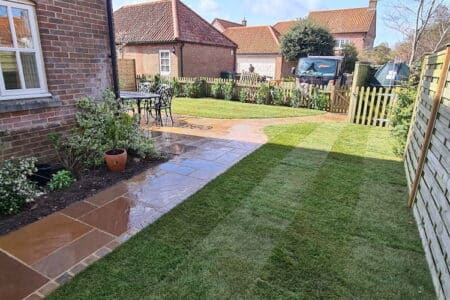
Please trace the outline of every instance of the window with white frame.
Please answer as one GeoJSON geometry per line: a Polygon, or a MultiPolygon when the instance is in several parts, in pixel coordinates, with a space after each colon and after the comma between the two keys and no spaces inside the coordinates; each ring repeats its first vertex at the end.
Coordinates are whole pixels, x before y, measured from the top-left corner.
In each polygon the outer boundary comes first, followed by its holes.
{"type": "Polygon", "coordinates": [[[338,49],[342,49],[346,44],[350,44],[351,41],[348,39],[338,39],[336,40],[335,41],[335,48],[338,49]]]}
{"type": "Polygon", "coordinates": [[[168,50],[162,50],[159,52],[160,58],[160,74],[163,75],[170,75],[170,51],[168,50]]]}
{"type": "Polygon", "coordinates": [[[47,89],[38,29],[35,13],[34,4],[30,1],[21,0],[17,1],[10,1],[0,0],[0,100],[4,99],[19,98],[23,96],[45,94],[47,93],[47,89]]]}

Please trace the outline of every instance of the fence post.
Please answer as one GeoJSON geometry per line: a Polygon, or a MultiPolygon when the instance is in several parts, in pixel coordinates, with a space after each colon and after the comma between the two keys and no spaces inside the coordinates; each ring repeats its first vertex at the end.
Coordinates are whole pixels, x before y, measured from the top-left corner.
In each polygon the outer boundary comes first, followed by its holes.
{"type": "Polygon", "coordinates": [[[422,63],[422,68],[419,81],[420,80],[417,91],[417,95],[415,101],[412,117],[406,143],[406,146],[404,150],[404,154],[403,158],[406,159],[407,152],[409,143],[410,143],[413,132],[414,126],[416,119],[417,110],[419,105],[423,88],[424,79],[427,65],[428,65],[430,55],[429,53],[425,55],[425,56],[422,63]]]}
{"type": "Polygon", "coordinates": [[[416,197],[419,184],[421,178],[426,157],[428,150],[430,146],[432,136],[436,121],[437,115],[439,111],[440,104],[449,71],[450,55],[450,46],[447,46],[444,59],[443,65],[440,74],[437,86],[437,89],[434,97],[429,120],[421,150],[421,152],[419,156],[418,165],[415,176],[412,186],[409,199],[408,205],[410,208],[414,205],[416,197]]]}
{"type": "Polygon", "coordinates": [[[350,93],[350,103],[347,122],[348,121],[349,123],[353,123],[355,116],[356,111],[355,110],[357,105],[358,98],[357,93],[358,95],[358,84],[359,80],[358,79],[360,75],[360,71],[361,67],[359,62],[357,62],[355,66],[355,69],[353,78],[352,87],[350,93]]]}

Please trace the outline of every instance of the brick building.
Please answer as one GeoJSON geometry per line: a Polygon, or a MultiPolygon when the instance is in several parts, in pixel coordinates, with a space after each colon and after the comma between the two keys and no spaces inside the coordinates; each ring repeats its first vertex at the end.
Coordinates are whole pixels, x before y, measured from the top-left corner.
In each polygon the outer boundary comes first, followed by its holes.
{"type": "MultiPolygon", "coordinates": [[[[337,55],[346,43],[353,43],[359,52],[373,48],[376,35],[377,13],[377,0],[370,0],[368,7],[344,9],[313,11],[309,13],[308,19],[320,25],[329,29],[336,41],[335,51],[337,55]]],[[[280,34],[284,34],[288,31],[299,21],[294,20],[292,21],[285,21],[275,24],[274,27],[280,34]]]]}
{"type": "Polygon", "coordinates": [[[0,148],[0,161],[12,156],[17,157],[32,155],[45,160],[54,156],[47,137],[50,132],[58,132],[70,129],[74,122],[76,100],[86,96],[99,97],[106,88],[111,87],[114,82],[111,45],[115,46],[111,39],[108,15],[112,15],[111,2],[107,0],[75,0],[71,1],[59,0],[41,0],[37,1],[23,0],[6,1],[0,0],[0,148]]]}
{"type": "Polygon", "coordinates": [[[236,45],[206,21],[179,0],[160,0],[154,2],[150,2],[125,6],[114,12],[116,39],[119,58],[136,60],[136,74],[152,75],[157,74],[173,77],[218,77],[222,71],[233,71],[235,67],[236,45]]]}
{"type": "Polygon", "coordinates": [[[251,64],[254,68],[256,73],[265,76],[269,79],[274,79],[279,80],[284,77],[290,76],[292,67],[296,67],[296,63],[286,61],[281,54],[280,43],[280,33],[275,30],[272,26],[241,26],[237,27],[230,27],[224,30],[224,34],[238,45],[237,54],[236,67],[238,73],[246,71],[248,72],[251,64]]]}

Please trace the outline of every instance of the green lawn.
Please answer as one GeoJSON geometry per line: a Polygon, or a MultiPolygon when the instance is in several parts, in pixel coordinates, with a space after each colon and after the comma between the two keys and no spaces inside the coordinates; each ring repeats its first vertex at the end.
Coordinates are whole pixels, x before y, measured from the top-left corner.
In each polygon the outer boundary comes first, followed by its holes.
{"type": "Polygon", "coordinates": [[[324,112],[309,109],[262,105],[251,104],[238,102],[205,98],[200,99],[184,98],[175,98],[173,104],[173,112],[179,115],[205,117],[206,118],[231,119],[271,118],[294,117],[299,117],[323,114],[324,112]]]}
{"type": "Polygon", "coordinates": [[[245,159],[158,221],[137,235],[104,259],[96,263],[52,295],[49,299],[141,299],[158,298],[181,299],[270,298],[333,299],[434,299],[435,295],[416,227],[410,210],[406,208],[407,194],[403,164],[391,154],[389,131],[340,123],[342,124],[304,124],[280,126],[267,128],[270,142],[245,159]]]}

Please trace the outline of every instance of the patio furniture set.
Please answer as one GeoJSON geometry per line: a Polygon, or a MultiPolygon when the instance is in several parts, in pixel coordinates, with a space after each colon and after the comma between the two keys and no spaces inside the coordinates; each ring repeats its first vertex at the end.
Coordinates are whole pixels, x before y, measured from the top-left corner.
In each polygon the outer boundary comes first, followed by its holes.
{"type": "Polygon", "coordinates": [[[172,100],[174,95],[173,88],[165,84],[160,84],[154,93],[151,89],[151,84],[147,83],[140,84],[137,92],[129,91],[120,91],[120,98],[133,114],[138,114],[138,119],[140,124],[142,118],[142,114],[144,111],[147,124],[149,124],[151,118],[155,120],[157,125],[164,126],[164,123],[162,117],[162,112],[165,112],[166,118],[170,118],[172,126],[174,122],[172,112],[172,100]]]}

